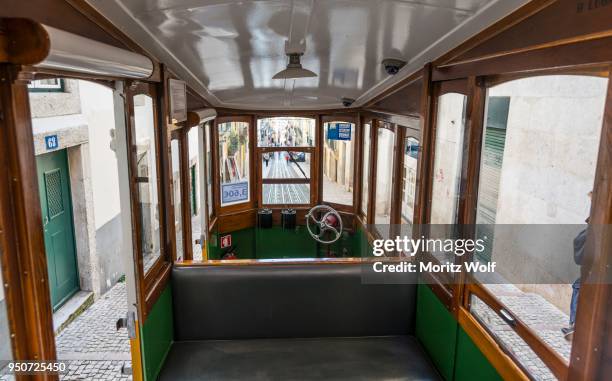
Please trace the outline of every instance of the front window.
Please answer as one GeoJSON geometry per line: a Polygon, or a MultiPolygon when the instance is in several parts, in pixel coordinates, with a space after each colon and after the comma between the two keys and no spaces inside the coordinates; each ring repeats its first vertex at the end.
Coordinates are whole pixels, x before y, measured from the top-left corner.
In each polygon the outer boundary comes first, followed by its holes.
{"type": "Polygon", "coordinates": [[[313,147],[315,144],[315,120],[311,118],[295,117],[274,117],[259,119],[257,125],[257,137],[258,147],[313,147]]]}
{"type": "Polygon", "coordinates": [[[259,119],[257,123],[258,155],[261,183],[260,204],[265,205],[276,206],[307,205],[311,203],[312,174],[314,170],[313,166],[315,139],[315,119],[300,117],[272,117],[259,119]]]}

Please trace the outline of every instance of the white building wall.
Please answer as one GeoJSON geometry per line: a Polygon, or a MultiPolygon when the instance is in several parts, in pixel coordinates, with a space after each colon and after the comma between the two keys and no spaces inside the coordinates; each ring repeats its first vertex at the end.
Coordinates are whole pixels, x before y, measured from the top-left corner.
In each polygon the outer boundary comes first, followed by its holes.
{"type": "Polygon", "coordinates": [[[81,109],[89,127],[89,140],[91,173],[94,207],[95,222],[96,230],[120,214],[119,193],[119,184],[117,168],[117,158],[115,152],[110,148],[111,142],[111,131],[115,127],[112,90],[103,86],[86,81],[79,81],[79,85],[81,97],[81,109]]]}
{"type": "Polygon", "coordinates": [[[434,167],[432,197],[431,224],[455,224],[456,207],[460,177],[464,122],[463,124],[465,98],[464,94],[444,94],[438,101],[434,167]]]}
{"type": "Polygon", "coordinates": [[[559,227],[552,229],[549,238],[541,228],[531,238],[525,230],[508,231],[508,227],[496,229],[492,257],[515,284],[523,279],[538,279],[540,284],[517,284],[522,290],[538,293],[567,313],[571,295],[571,287],[562,280],[569,274],[579,277],[579,268],[573,260],[573,239],[581,228],[573,225],[584,224],[590,210],[590,201],[587,195],[593,187],[606,93],[607,80],[602,78],[575,76],[547,76],[509,82],[493,88],[489,91],[489,96],[511,96],[497,207],[496,224],[574,224],[566,226],[567,234],[559,234],[559,227]]]}
{"type": "Polygon", "coordinates": [[[604,108],[607,80],[601,78],[574,76],[549,76],[509,82],[491,89],[490,96],[507,96],[511,97],[496,219],[497,224],[582,224],[589,213],[590,203],[586,193],[592,190],[604,108]]]}

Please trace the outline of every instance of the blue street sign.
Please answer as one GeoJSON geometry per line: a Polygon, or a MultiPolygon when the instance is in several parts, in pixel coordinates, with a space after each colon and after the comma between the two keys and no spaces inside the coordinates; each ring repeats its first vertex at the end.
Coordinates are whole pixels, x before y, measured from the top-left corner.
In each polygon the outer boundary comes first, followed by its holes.
{"type": "Polygon", "coordinates": [[[222,184],[222,202],[223,204],[249,200],[248,199],[248,182],[241,182],[235,183],[222,184]]]}
{"type": "Polygon", "coordinates": [[[330,140],[351,140],[351,123],[336,123],[334,124],[329,124],[328,128],[327,139],[330,140]]]}
{"type": "Polygon", "coordinates": [[[57,136],[58,135],[48,135],[50,136],[45,136],[45,141],[46,149],[49,150],[57,149],[59,146],[59,140],[57,136]]]}

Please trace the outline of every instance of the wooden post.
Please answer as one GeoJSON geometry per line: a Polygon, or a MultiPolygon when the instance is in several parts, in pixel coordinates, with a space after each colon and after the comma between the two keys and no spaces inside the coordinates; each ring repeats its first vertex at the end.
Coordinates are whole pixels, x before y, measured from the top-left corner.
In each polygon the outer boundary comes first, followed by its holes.
{"type": "Polygon", "coordinates": [[[605,380],[610,378],[612,370],[612,287],[610,283],[612,276],[612,65],[609,72],[607,96],[605,107],[593,193],[588,236],[585,248],[586,252],[584,265],[582,267],[582,278],[578,307],[577,318],[569,367],[568,380],[605,380]]]}
{"type": "MultiPolygon", "coordinates": [[[[30,79],[19,75],[20,67],[2,63],[0,67],[0,179],[0,248],[5,291],[7,303],[14,360],[55,360],[56,356],[43,230],[36,172],[36,167],[27,83],[30,79]]],[[[40,379],[56,379],[56,376],[47,376],[40,379]]]]}

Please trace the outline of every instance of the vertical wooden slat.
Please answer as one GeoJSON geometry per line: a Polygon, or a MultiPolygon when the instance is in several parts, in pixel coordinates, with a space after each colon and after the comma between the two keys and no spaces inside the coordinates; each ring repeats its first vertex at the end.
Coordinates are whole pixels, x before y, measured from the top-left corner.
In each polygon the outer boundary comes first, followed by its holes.
{"type": "MultiPolygon", "coordinates": [[[[465,123],[465,128],[462,158],[460,188],[460,195],[457,220],[460,233],[464,238],[471,238],[475,235],[474,225],[476,221],[476,215],[478,199],[479,177],[486,104],[486,89],[478,78],[471,76],[468,80],[468,92],[465,123]]],[[[451,311],[456,316],[459,306],[463,305],[464,291],[466,279],[466,275],[463,271],[456,274],[455,283],[453,287],[453,300],[451,311]]],[[[465,261],[471,260],[471,255],[455,256],[455,263],[460,264],[465,261]]]]}
{"type": "Polygon", "coordinates": [[[181,211],[182,215],[183,235],[183,246],[184,256],[186,260],[193,260],[192,232],[191,219],[191,213],[192,215],[190,190],[191,186],[189,162],[189,150],[188,133],[186,127],[178,131],[180,150],[180,157],[179,164],[181,180],[181,199],[182,207],[181,211]]]}
{"type": "Polygon", "coordinates": [[[368,189],[367,222],[368,225],[373,225],[375,220],[374,216],[375,210],[376,185],[377,177],[377,170],[376,161],[378,145],[378,131],[379,121],[373,118],[370,123],[370,153],[369,164],[368,189]]]}
{"type": "Polygon", "coordinates": [[[612,286],[609,282],[612,278],[612,67],[610,67],[608,86],[593,192],[589,226],[590,227],[585,248],[585,262],[582,267],[582,280],[578,303],[578,310],[570,362],[568,380],[603,380],[610,379],[612,368],[610,361],[612,354],[611,326],[612,316],[612,286]]]}
{"type": "MultiPolygon", "coordinates": [[[[393,161],[394,165],[392,174],[392,185],[391,222],[390,220],[391,225],[401,225],[401,214],[402,202],[401,198],[402,190],[402,174],[404,162],[404,142],[406,134],[406,129],[396,124],[395,129],[395,136],[394,159],[393,161]]],[[[393,232],[399,234],[399,231],[393,232]]],[[[395,235],[391,235],[393,238],[395,235]]]]}
{"type": "Polygon", "coordinates": [[[204,205],[202,205],[204,212],[203,218],[206,222],[205,226],[202,227],[201,234],[205,238],[205,242],[201,242],[202,252],[202,260],[208,260],[208,242],[210,239],[209,230],[212,217],[212,213],[209,212],[209,197],[212,197],[208,190],[209,172],[208,165],[209,167],[207,152],[208,143],[206,131],[212,128],[212,122],[206,122],[202,127],[202,138],[201,142],[203,149],[203,157],[201,165],[203,166],[203,189],[200,191],[204,192],[204,205]]]}
{"type": "MultiPolygon", "coordinates": [[[[354,151],[353,164],[353,212],[354,216],[359,216],[362,188],[362,153],[363,125],[361,116],[358,112],[355,122],[355,134],[353,140],[353,147],[354,151]]],[[[353,218],[353,231],[357,231],[358,218],[353,218]]]]}
{"type": "Polygon", "coordinates": [[[160,212],[160,222],[164,243],[162,249],[163,260],[172,263],[172,259],[175,254],[175,242],[174,213],[171,200],[172,191],[170,151],[171,151],[170,136],[172,124],[169,112],[170,108],[169,80],[170,76],[166,66],[161,66],[163,80],[157,84],[154,99],[156,99],[154,105],[157,116],[156,122],[157,133],[159,138],[156,162],[157,160],[159,169],[158,180],[162,182],[158,188],[159,192],[160,212]]]}
{"type": "Polygon", "coordinates": [[[323,164],[324,166],[323,158],[324,126],[323,119],[322,115],[317,115],[316,120],[315,132],[316,142],[315,147],[316,167],[316,173],[311,172],[311,176],[315,177],[311,181],[314,187],[314,190],[311,190],[311,194],[315,193],[316,198],[312,204],[318,205],[323,203],[323,188],[322,184],[323,178],[323,164]]]}
{"type": "MultiPolygon", "coordinates": [[[[433,162],[433,157],[434,153],[433,146],[434,136],[433,115],[435,114],[433,96],[433,84],[431,81],[431,64],[427,64],[423,69],[423,73],[421,97],[421,134],[420,149],[418,155],[416,180],[415,201],[413,220],[413,224],[418,226],[427,223],[429,219],[429,201],[432,182],[433,162]]],[[[419,229],[414,229],[413,233],[416,237],[420,236],[419,229]]]]}
{"type": "MultiPolygon", "coordinates": [[[[36,172],[36,166],[27,84],[28,78],[20,77],[18,73],[19,67],[8,65],[0,65],[0,143],[2,147],[0,151],[0,240],[3,264],[4,288],[6,296],[12,341],[13,357],[19,360],[52,360],[56,358],[51,305],[48,282],[47,266],[36,172]]],[[[36,379],[56,379],[57,376],[40,376],[36,379]]]]}
{"type": "Polygon", "coordinates": [[[461,174],[460,195],[458,210],[458,223],[465,225],[474,224],[476,221],[476,213],[478,196],[479,176],[480,160],[482,148],[482,142],[484,125],[486,96],[486,90],[481,81],[475,77],[468,78],[468,97],[467,102],[463,154],[461,174]]]}

